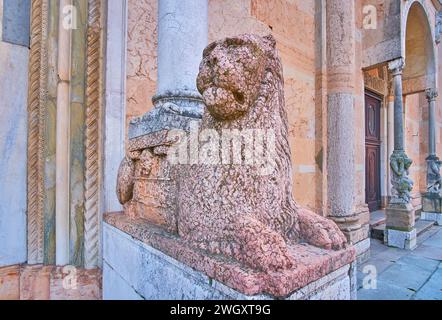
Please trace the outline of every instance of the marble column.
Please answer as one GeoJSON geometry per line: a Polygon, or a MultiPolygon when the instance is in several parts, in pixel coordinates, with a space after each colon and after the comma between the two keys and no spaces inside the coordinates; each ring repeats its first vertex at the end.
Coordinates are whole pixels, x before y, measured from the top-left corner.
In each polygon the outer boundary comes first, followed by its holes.
{"type": "MultiPolygon", "coordinates": [[[[70,60],[71,40],[71,31],[63,26],[63,19],[59,19],[58,46],[58,70],[57,97],[56,142],[56,178],[57,182],[56,195],[56,264],[60,266],[69,264],[69,254],[70,250],[69,241],[69,231],[70,227],[69,216],[69,162],[68,158],[70,142],[69,137],[69,111],[70,107],[69,102],[71,74],[70,70],[71,58],[70,60]]],[[[64,0],[60,2],[59,13],[60,17],[65,16],[63,11],[66,6],[71,4],[70,0],[64,0]]]]}
{"type": "Polygon", "coordinates": [[[411,203],[410,194],[413,187],[413,183],[409,176],[409,169],[412,163],[404,151],[404,135],[403,112],[402,71],[405,65],[404,60],[401,58],[389,62],[388,68],[392,75],[394,90],[394,149],[390,159],[392,194],[389,204],[386,210],[386,228],[384,236],[384,241],[387,245],[404,249],[414,249],[416,245],[415,212],[411,203]]]}
{"type": "Polygon", "coordinates": [[[355,208],[354,200],[355,194],[355,176],[356,172],[355,159],[355,84],[356,56],[355,11],[355,5],[353,1],[343,2],[339,0],[327,0],[326,5],[327,59],[327,156],[326,164],[327,176],[327,213],[329,218],[336,222],[348,239],[350,243],[355,245],[359,257],[366,255],[369,249],[368,228],[368,210],[360,210],[355,208]]]}
{"type": "Polygon", "coordinates": [[[436,114],[435,116],[436,100],[438,94],[435,89],[427,89],[426,94],[429,108],[428,117],[429,136],[428,137],[428,152],[429,154],[426,160],[427,164],[427,192],[423,194],[422,203],[423,208],[421,218],[424,220],[435,221],[438,225],[442,225],[442,178],[440,172],[440,168],[442,163],[436,154],[436,114]]]}
{"type": "MultiPolygon", "coordinates": [[[[387,158],[393,153],[394,147],[394,94],[392,93],[388,98],[388,127],[387,148],[387,158]]],[[[391,180],[387,178],[387,182],[388,192],[387,190],[388,200],[389,198],[390,200],[392,187],[391,180]]],[[[391,176],[391,168],[388,168],[388,176],[391,176]]]]}
{"type": "Polygon", "coordinates": [[[202,118],[203,103],[202,98],[196,89],[196,80],[203,51],[208,41],[208,0],[200,0],[178,1],[174,0],[163,0],[159,2],[158,33],[158,69],[157,94],[153,97],[154,109],[143,116],[130,122],[129,137],[131,139],[164,129],[174,128],[188,130],[193,119],[198,119],[202,118]]]}
{"type": "Polygon", "coordinates": [[[429,157],[427,158],[435,158],[436,156],[436,137],[435,128],[436,118],[435,111],[436,103],[436,99],[438,95],[437,91],[434,89],[428,89],[426,92],[427,99],[429,104],[428,122],[429,128],[429,157]]]}

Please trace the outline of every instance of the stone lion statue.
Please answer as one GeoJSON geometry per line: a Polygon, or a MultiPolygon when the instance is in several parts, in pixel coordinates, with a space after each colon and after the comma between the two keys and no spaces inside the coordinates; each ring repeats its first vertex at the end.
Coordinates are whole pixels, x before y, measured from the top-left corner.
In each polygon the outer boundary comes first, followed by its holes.
{"type": "Polygon", "coordinates": [[[258,165],[229,165],[221,164],[209,165],[202,163],[184,166],[178,170],[179,182],[177,223],[179,235],[194,246],[212,253],[234,258],[257,270],[270,271],[290,268],[297,264],[290,252],[290,246],[302,242],[306,242],[314,246],[332,250],[340,250],[346,246],[346,239],[335,223],[297,205],[292,196],[292,179],[291,156],[288,138],[288,123],[285,107],[282,65],[277,53],[275,39],[271,35],[264,37],[247,34],[221,40],[210,44],[204,51],[196,86],[204,99],[207,108],[204,113],[200,129],[215,129],[221,136],[223,130],[261,129],[274,132],[275,140],[275,169],[268,175],[259,174],[258,165]]]}

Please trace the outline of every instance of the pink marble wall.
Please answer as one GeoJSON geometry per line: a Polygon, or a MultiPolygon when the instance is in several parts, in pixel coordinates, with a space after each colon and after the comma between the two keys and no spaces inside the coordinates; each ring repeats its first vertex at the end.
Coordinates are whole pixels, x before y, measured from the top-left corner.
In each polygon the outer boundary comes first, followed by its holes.
{"type": "Polygon", "coordinates": [[[141,115],[147,111],[152,107],[151,98],[156,93],[157,65],[157,4],[157,0],[128,0],[128,25],[127,48],[127,117],[128,119],[141,115]]]}

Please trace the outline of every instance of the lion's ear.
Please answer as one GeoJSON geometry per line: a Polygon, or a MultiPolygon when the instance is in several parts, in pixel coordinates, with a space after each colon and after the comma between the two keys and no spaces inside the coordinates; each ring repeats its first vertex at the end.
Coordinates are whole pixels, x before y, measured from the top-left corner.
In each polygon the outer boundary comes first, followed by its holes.
{"type": "Polygon", "coordinates": [[[277,47],[276,46],[276,41],[273,35],[271,34],[269,34],[263,37],[266,42],[270,44],[269,45],[273,48],[277,47]]]}

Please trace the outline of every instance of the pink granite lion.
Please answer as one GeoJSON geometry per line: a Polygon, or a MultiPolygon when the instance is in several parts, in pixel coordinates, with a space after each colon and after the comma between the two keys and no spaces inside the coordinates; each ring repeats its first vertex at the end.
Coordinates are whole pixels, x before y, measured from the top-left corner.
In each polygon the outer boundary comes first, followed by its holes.
{"type": "Polygon", "coordinates": [[[268,272],[295,267],[296,262],[291,253],[291,245],[302,242],[326,249],[339,250],[346,246],[346,239],[335,223],[297,205],[292,196],[292,179],[291,156],[288,138],[288,123],[285,107],[282,65],[277,53],[275,39],[271,36],[263,37],[247,34],[214,42],[205,49],[197,81],[198,88],[204,99],[207,109],[204,114],[201,129],[215,129],[221,137],[223,130],[263,129],[274,133],[275,169],[268,174],[260,174],[259,165],[235,165],[199,163],[180,167],[179,174],[177,225],[179,235],[193,245],[210,253],[233,258],[255,269],[268,272]]]}

